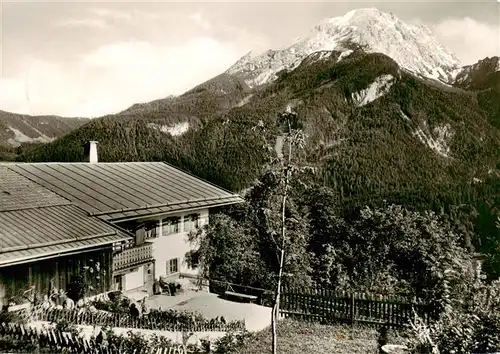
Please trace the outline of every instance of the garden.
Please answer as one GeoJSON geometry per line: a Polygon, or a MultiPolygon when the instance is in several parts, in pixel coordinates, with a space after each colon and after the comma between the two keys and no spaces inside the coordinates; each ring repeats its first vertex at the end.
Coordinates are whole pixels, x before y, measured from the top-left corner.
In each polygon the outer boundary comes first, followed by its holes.
{"type": "Polygon", "coordinates": [[[42,353],[49,352],[85,353],[123,353],[130,352],[150,354],[151,350],[176,348],[181,353],[204,353],[207,347],[217,342],[217,338],[223,336],[223,332],[245,332],[245,321],[227,321],[222,317],[207,319],[197,313],[185,311],[147,309],[145,301],[136,301],[125,296],[120,292],[112,292],[99,297],[85,301],[67,301],[69,298],[65,292],[55,290],[51,295],[27,308],[13,312],[4,309],[0,316],[0,350],[7,350],[11,352],[42,353]],[[207,336],[206,340],[199,336],[202,332],[216,332],[220,334],[207,336]],[[194,341],[189,339],[195,334],[194,341]],[[95,330],[90,334],[91,327],[95,330]],[[179,343],[180,336],[183,343],[179,343]]]}

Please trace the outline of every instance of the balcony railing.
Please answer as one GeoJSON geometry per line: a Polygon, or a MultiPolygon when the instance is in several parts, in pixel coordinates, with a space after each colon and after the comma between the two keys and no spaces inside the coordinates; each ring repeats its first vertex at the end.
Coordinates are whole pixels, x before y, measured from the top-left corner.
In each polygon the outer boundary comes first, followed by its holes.
{"type": "Polygon", "coordinates": [[[152,255],[152,243],[146,242],[144,244],[127,248],[113,256],[113,271],[115,271],[143,264],[153,260],[152,255]]]}

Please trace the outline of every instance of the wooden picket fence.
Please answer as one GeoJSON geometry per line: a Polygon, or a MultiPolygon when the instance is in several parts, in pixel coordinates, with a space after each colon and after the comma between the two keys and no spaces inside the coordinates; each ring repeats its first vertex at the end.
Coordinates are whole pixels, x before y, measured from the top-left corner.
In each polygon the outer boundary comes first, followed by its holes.
{"type": "Polygon", "coordinates": [[[38,307],[27,310],[26,316],[33,320],[54,322],[63,321],[77,325],[83,325],[133,328],[137,329],[160,330],[176,332],[210,332],[215,331],[219,332],[240,331],[245,329],[245,320],[225,322],[210,320],[196,321],[190,321],[186,324],[167,316],[169,315],[160,311],[153,311],[147,314],[137,317],[122,313],[113,313],[105,311],[97,310],[92,311],[84,308],[67,309],[61,308],[42,308],[38,307]]]}
{"type": "Polygon", "coordinates": [[[280,314],[285,317],[290,317],[303,320],[330,323],[338,322],[351,324],[360,323],[398,327],[407,326],[416,313],[429,325],[437,316],[436,308],[417,299],[409,299],[401,297],[371,296],[365,294],[338,292],[327,289],[292,289],[284,287],[280,299],[280,314]]]}
{"type": "MultiPolygon", "coordinates": [[[[172,343],[152,347],[148,347],[133,351],[108,345],[102,346],[96,343],[95,340],[72,335],[71,333],[57,330],[53,328],[45,328],[41,329],[18,323],[4,323],[0,324],[0,339],[5,342],[11,343],[18,342],[22,342],[22,352],[27,352],[26,348],[30,347],[34,352],[41,353],[82,354],[187,354],[190,352],[181,345],[172,343]]],[[[11,349],[6,352],[19,352],[19,350],[11,349]]]]}

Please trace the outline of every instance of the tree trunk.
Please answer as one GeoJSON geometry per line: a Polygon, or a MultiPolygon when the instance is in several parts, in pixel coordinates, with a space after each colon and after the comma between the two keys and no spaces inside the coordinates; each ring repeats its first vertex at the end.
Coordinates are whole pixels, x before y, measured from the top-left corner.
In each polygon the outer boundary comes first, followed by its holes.
{"type": "Polygon", "coordinates": [[[281,285],[282,272],[283,268],[284,253],[284,249],[282,249],[280,259],[280,265],[278,277],[278,282],[276,291],[276,295],[275,302],[272,312],[272,339],[273,339],[272,343],[273,349],[272,347],[273,354],[277,354],[277,336],[276,329],[279,312],[280,305],[281,285]]]}
{"type": "MultiPolygon", "coordinates": [[[[285,177],[285,181],[283,197],[282,202],[282,236],[282,242],[280,251],[279,264],[278,280],[275,294],[275,302],[272,311],[272,317],[271,321],[272,327],[272,353],[277,354],[277,330],[276,330],[280,306],[281,285],[283,270],[285,252],[286,220],[286,213],[285,215],[289,180],[290,174],[290,166],[292,151],[292,145],[289,139],[289,144],[288,159],[286,167],[285,177]]],[[[289,135],[291,130],[290,123],[288,120],[289,135]]]]}

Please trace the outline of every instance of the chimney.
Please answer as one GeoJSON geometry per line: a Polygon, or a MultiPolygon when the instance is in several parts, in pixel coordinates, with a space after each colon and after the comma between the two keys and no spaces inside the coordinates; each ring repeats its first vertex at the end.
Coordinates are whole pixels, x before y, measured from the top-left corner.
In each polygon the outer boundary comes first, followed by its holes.
{"type": "Polygon", "coordinates": [[[99,143],[96,141],[89,141],[84,147],[84,151],[85,157],[87,162],[92,163],[97,163],[98,161],[97,144],[99,143]]]}

